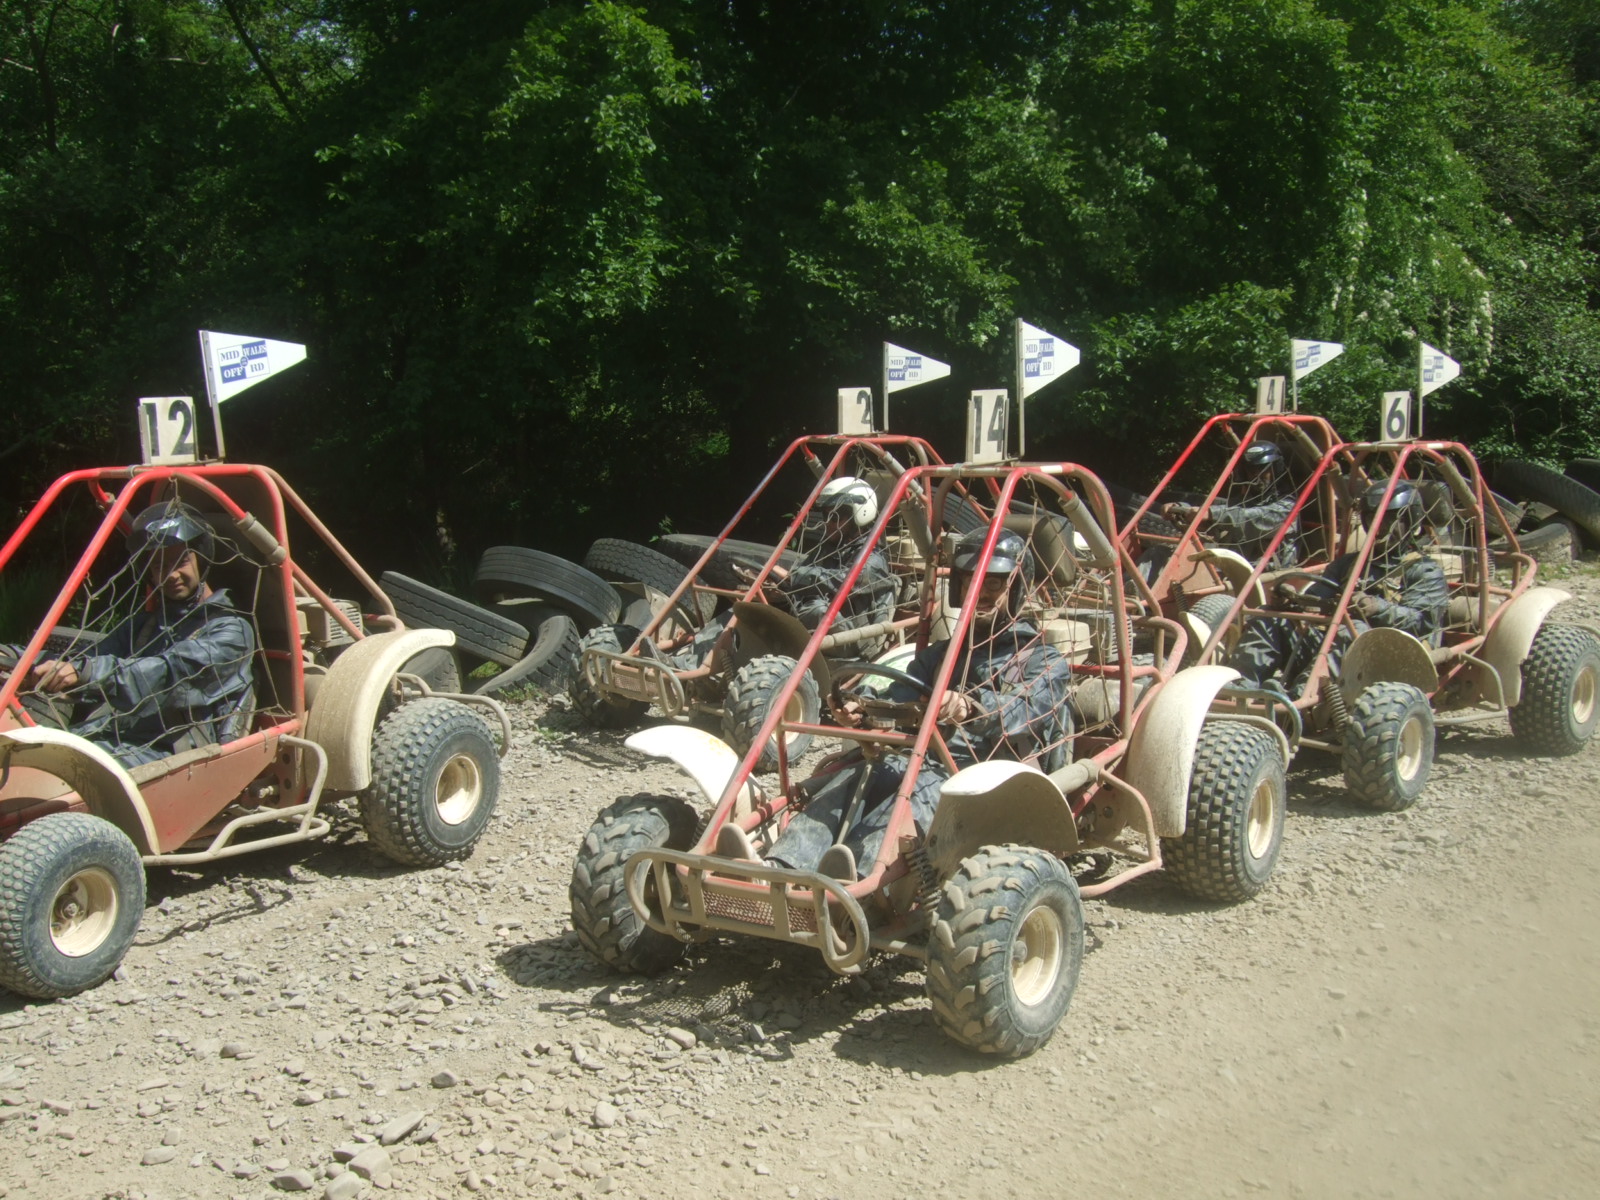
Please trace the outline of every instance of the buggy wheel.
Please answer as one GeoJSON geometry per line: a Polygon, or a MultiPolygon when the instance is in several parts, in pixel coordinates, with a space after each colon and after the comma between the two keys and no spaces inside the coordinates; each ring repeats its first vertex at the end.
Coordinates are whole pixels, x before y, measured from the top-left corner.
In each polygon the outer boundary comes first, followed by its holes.
{"type": "MultiPolygon", "coordinates": [[[[762,728],[779,693],[797,668],[795,659],[782,655],[768,655],[754,658],[738,671],[729,685],[722,723],[724,739],[742,755],[747,752],[762,728]]],[[[819,690],[814,677],[808,669],[787,704],[784,721],[815,724],[820,718],[819,690]]],[[[776,771],[778,759],[777,741],[775,737],[764,747],[754,769],[761,772],[776,771]]],[[[791,762],[808,748],[812,739],[810,734],[784,734],[787,755],[791,762]]]]}
{"type": "Polygon", "coordinates": [[[1426,696],[1415,686],[1392,681],[1377,682],[1362,693],[1350,713],[1350,723],[1346,731],[1342,760],[1347,789],[1357,802],[1377,810],[1395,812],[1410,808],[1425,788],[1434,755],[1435,733],[1433,714],[1426,696]]]}
{"type": "MultiPolygon", "coordinates": [[[[652,928],[633,910],[626,889],[628,859],[640,849],[659,848],[685,850],[693,845],[699,816],[687,802],[679,798],[640,794],[620,798],[602,811],[586,835],[578,853],[568,891],[573,928],[584,948],[600,962],[620,971],[655,974],[675,964],[685,952],[685,944],[652,928]]],[[[655,899],[652,889],[647,885],[646,896],[655,899]]]]}
{"type": "Polygon", "coordinates": [[[1535,753],[1550,755],[1576,754],[1593,736],[1600,713],[1596,692],[1600,692],[1600,645],[1585,629],[1555,623],[1542,625],[1521,668],[1522,684],[1521,701],[1508,712],[1512,729],[1519,739],[1524,739],[1535,753]]]}
{"type": "Polygon", "coordinates": [[[360,813],[369,839],[385,856],[405,865],[434,866],[469,856],[485,829],[497,803],[499,764],[490,730],[477,714],[459,701],[430,697],[404,704],[384,719],[375,732],[372,752],[373,774],[371,785],[360,794],[360,813]]]}
{"type": "Polygon", "coordinates": [[[1240,722],[1214,721],[1202,727],[1191,770],[1185,831],[1180,837],[1161,839],[1164,868],[1183,891],[1202,900],[1233,902],[1249,899],[1263,888],[1273,872],[1280,853],[1286,813],[1286,779],[1278,742],[1269,732],[1240,722]]]}
{"type": "Polygon", "coordinates": [[[127,835],[107,821],[85,813],[67,812],[48,815],[24,825],[0,846],[0,985],[19,995],[45,1000],[68,996],[98,985],[111,975],[125,956],[139,927],[146,898],[146,879],[139,853],[127,835]]]}
{"type": "MultiPolygon", "coordinates": [[[[1213,634],[1225,623],[1232,607],[1234,596],[1219,593],[1200,597],[1188,608],[1188,614],[1204,624],[1213,634]]],[[[1239,636],[1239,631],[1237,626],[1226,632],[1218,645],[1218,653],[1224,656],[1230,653],[1239,636]]],[[[1192,639],[1185,656],[1185,662],[1197,661],[1199,652],[1204,644],[1195,644],[1192,639]]]]}
{"type": "Polygon", "coordinates": [[[1033,1052],[1047,1041],[1066,1014],[1076,985],[1084,951],[1084,923],[1079,889],[1060,860],[1045,852],[1025,846],[987,846],[962,861],[954,876],[945,883],[928,945],[927,990],[936,1023],[953,1039],[977,1051],[1016,1058],[1033,1052]]]}
{"type": "Polygon", "coordinates": [[[569,696],[575,708],[590,723],[600,728],[613,729],[625,728],[637,722],[646,712],[648,706],[645,702],[600,692],[589,682],[582,668],[582,659],[585,651],[592,648],[619,654],[628,649],[639,636],[639,630],[627,625],[600,625],[586,633],[579,642],[576,667],[569,690],[569,696]]]}

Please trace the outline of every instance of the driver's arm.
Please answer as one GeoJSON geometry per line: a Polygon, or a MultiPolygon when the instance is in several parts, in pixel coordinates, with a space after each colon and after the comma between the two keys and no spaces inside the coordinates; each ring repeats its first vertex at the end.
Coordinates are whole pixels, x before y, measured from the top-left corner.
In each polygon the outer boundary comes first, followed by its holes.
{"type": "Polygon", "coordinates": [[[84,684],[100,693],[119,712],[130,713],[142,706],[160,707],[167,698],[182,690],[193,692],[198,701],[250,661],[255,651],[255,639],[249,623],[242,617],[231,615],[213,618],[194,633],[156,654],[121,658],[99,654],[85,659],[79,673],[84,684]]]}

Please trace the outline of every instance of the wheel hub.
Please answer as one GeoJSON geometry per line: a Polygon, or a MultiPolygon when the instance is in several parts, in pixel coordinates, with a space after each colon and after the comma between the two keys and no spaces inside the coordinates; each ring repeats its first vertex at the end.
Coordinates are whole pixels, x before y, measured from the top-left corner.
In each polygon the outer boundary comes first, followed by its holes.
{"type": "Polygon", "coordinates": [[[1400,779],[1408,782],[1416,778],[1423,764],[1424,752],[1423,747],[1424,737],[1421,719],[1413,715],[1402,725],[1397,741],[1395,769],[1400,779]]]}
{"type": "Polygon", "coordinates": [[[1251,857],[1258,860],[1267,854],[1271,846],[1278,821],[1278,813],[1282,805],[1282,799],[1274,780],[1269,778],[1260,780],[1252,796],[1247,821],[1247,845],[1251,857]]]}
{"type": "Polygon", "coordinates": [[[1040,905],[1030,910],[1021,923],[1012,947],[1011,975],[1014,992],[1021,1003],[1030,1006],[1040,1003],[1050,992],[1059,974],[1064,955],[1064,931],[1058,915],[1050,908],[1040,905]]]}
{"type": "Polygon", "coordinates": [[[51,905],[50,933],[53,944],[60,954],[70,957],[82,957],[96,950],[105,942],[116,922],[120,904],[114,880],[108,872],[99,867],[89,867],[70,877],[57,893],[51,905]]]}
{"type": "Polygon", "coordinates": [[[1571,713],[1573,721],[1580,726],[1588,723],[1594,717],[1597,694],[1597,673],[1592,666],[1586,666],[1579,674],[1574,683],[1571,701],[1571,713]]]}
{"type": "Polygon", "coordinates": [[[436,806],[440,820],[450,825],[460,825],[471,817],[481,802],[483,794],[483,782],[481,773],[476,762],[470,755],[459,754],[452,757],[440,773],[436,787],[436,806]]]}

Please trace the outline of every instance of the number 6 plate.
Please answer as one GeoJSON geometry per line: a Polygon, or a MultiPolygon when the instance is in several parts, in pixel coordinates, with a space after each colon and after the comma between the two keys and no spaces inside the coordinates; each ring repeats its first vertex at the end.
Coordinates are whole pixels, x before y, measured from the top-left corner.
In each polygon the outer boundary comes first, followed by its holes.
{"type": "Polygon", "coordinates": [[[139,424],[143,461],[147,465],[169,465],[195,462],[198,458],[194,404],[191,396],[142,398],[138,402],[139,424]]]}

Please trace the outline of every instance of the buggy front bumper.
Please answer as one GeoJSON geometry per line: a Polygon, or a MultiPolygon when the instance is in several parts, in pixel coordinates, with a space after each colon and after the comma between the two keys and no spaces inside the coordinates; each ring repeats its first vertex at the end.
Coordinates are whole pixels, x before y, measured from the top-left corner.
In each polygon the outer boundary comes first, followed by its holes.
{"type": "Polygon", "coordinates": [[[870,946],[867,920],[861,907],[840,881],[811,872],[792,870],[749,861],[656,848],[641,850],[629,858],[625,875],[629,899],[636,913],[653,929],[683,941],[691,941],[698,929],[734,932],[807,946],[819,951],[831,970],[846,975],[858,974],[870,946]],[[658,904],[652,904],[646,894],[647,883],[653,883],[658,904]]]}

